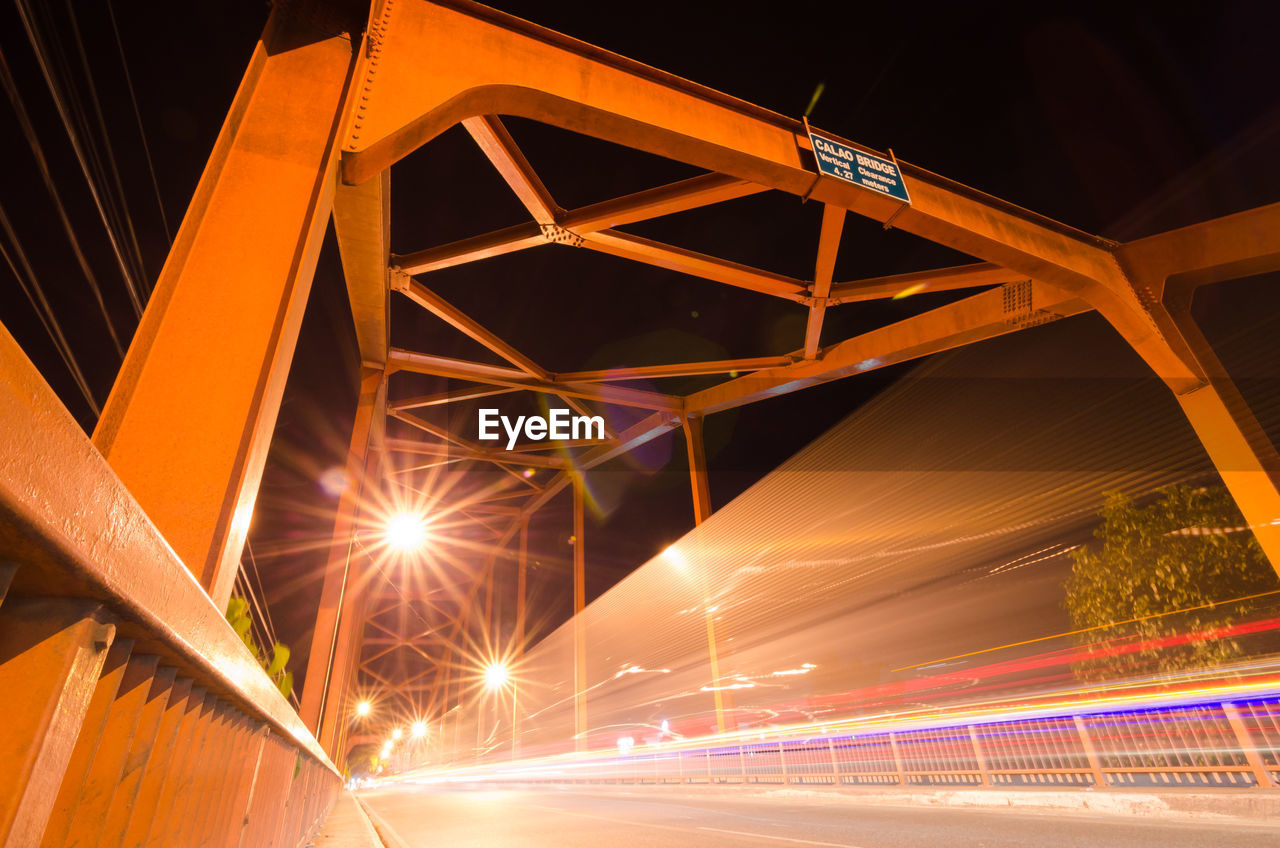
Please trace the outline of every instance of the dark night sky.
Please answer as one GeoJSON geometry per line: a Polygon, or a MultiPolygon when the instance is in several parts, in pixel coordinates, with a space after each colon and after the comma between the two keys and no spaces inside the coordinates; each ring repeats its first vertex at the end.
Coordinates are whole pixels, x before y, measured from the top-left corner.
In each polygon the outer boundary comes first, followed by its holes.
{"type": "MultiPolygon", "coordinates": [[[[1280,6],[1270,2],[1161,3],[773,4],[662,2],[626,4],[563,1],[495,6],[784,114],[799,116],[819,81],[826,84],[812,123],[1080,228],[1124,240],[1276,200],[1280,116],[1275,93],[1275,33],[1280,30],[1280,6]]],[[[436,274],[427,283],[552,371],[787,352],[802,342],[804,310],[771,298],[555,245],[436,274]]],[[[317,476],[342,456],[353,407],[355,347],[332,240],[321,260],[261,496],[252,541],[281,637],[302,649],[318,594],[315,554],[295,550],[326,533],[317,476]]],[[[168,227],[176,229],[269,9],[261,0],[160,4],[113,0],[168,227]]],[[[6,166],[0,201],[100,404],[120,363],[84,275],[75,261],[9,103],[0,131],[6,166]]],[[[416,250],[526,220],[523,211],[465,133],[456,127],[393,169],[392,250],[416,250]]],[[[601,508],[587,527],[589,596],[598,594],[692,526],[682,441],[674,434],[641,453],[639,469],[619,460],[591,477],[601,508]]],[[[713,500],[718,507],[904,372],[891,369],[713,417],[708,424],[713,500]]],[[[820,207],[774,193],[628,228],[632,232],[802,278],[811,278],[820,207]]],[[[13,4],[0,9],[0,45],[120,338],[126,344],[137,320],[13,4]]],[[[149,285],[160,270],[167,244],[105,4],[76,3],[76,17],[149,285]]],[[[561,206],[569,208],[692,175],[686,166],[513,118],[507,125],[561,206]]],[[[850,218],[841,247],[837,280],[911,271],[969,260],[907,234],[850,218]]],[[[88,430],[94,419],[8,269],[0,265],[0,317],[88,430]]],[[[536,588],[563,615],[570,526],[567,497],[545,510],[535,528],[536,588]]],[[[492,358],[424,312],[393,296],[392,344],[487,361],[492,358]]],[[[846,306],[829,313],[823,342],[834,341],[947,301],[936,295],[911,300],[846,306]]],[[[66,8],[51,2],[36,15],[47,37],[56,32],[88,124],[97,122],[66,8]]]]}

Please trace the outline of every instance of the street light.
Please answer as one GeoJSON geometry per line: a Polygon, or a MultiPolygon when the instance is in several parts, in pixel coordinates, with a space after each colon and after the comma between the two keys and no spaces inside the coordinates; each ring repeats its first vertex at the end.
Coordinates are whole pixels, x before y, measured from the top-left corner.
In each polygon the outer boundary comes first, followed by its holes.
{"type": "Polygon", "coordinates": [[[510,675],[509,670],[505,664],[501,662],[493,662],[484,669],[485,688],[492,690],[499,689],[507,683],[510,675]]]}
{"type": "Polygon", "coordinates": [[[356,704],[356,714],[360,717],[366,717],[370,715],[372,707],[371,702],[367,700],[362,700],[356,704]]]}
{"type": "Polygon", "coordinates": [[[385,540],[391,548],[405,552],[417,550],[425,544],[427,537],[425,521],[422,515],[410,512],[404,512],[391,517],[385,525],[385,540]]]}
{"type": "Polygon", "coordinates": [[[399,741],[403,736],[403,732],[399,727],[392,729],[391,735],[391,739],[395,741],[399,741]]]}
{"type": "Polygon", "coordinates": [[[423,721],[419,720],[412,723],[411,733],[414,738],[422,738],[426,736],[427,732],[427,724],[423,721]]]}

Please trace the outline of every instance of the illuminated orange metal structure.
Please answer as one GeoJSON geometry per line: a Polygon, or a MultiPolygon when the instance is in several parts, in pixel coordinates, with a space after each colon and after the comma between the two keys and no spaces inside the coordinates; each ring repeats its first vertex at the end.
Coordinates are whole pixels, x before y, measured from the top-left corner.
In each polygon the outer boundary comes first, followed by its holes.
{"type": "MultiPolygon", "coordinates": [[[[361,399],[347,463],[349,477],[380,488],[397,454],[464,459],[479,467],[552,469],[549,483],[524,482],[467,507],[498,552],[521,533],[516,566],[524,574],[528,518],[588,470],[675,428],[688,437],[696,520],[710,512],[699,424],[709,414],[1095,309],[1172,390],[1273,565],[1280,571],[1280,459],[1189,314],[1196,287],[1280,267],[1280,203],[1123,244],[1092,236],[900,161],[911,205],[818,174],[802,123],[465,0],[379,0],[349,19],[347,3],[278,3],[247,71],[90,444],[6,333],[0,340],[3,544],[0,572],[0,691],[22,694],[0,731],[0,845],[57,844],[96,830],[135,844],[189,844],[212,833],[227,844],[275,844],[308,834],[335,796],[357,690],[371,688],[409,712],[444,714],[470,674],[452,648],[478,617],[471,609],[499,557],[470,570],[471,589],[457,594],[451,623],[423,630],[353,551],[361,498],[355,491],[340,502],[299,717],[274,690],[223,620],[325,228],[334,221],[362,359],[361,399]],[[586,249],[742,288],[809,308],[804,346],[787,356],[651,365],[610,372],[550,373],[431,291],[432,271],[547,244],[549,250],[586,249]],[[389,254],[390,166],[461,122],[530,214],[528,223],[402,256],[389,254]],[[796,279],[635,236],[617,227],[764,191],[779,191],[825,204],[812,279],[796,279]],[[616,404],[648,411],[641,422],[561,457],[486,449],[413,415],[416,408],[511,390],[556,395],[581,411],[616,404]],[[570,211],[556,205],[498,116],[519,116],[703,168],[701,176],[570,211]],[[865,280],[834,280],[836,245],[850,211],[968,254],[975,264],[865,280]],[[389,347],[386,316],[393,291],[432,312],[510,363],[499,367],[389,347]],[[821,336],[826,309],[903,292],[972,289],[977,293],[880,329],[824,346],[821,336]],[[396,373],[420,372],[474,385],[444,397],[395,398],[396,373]],[[690,396],[630,388],[629,379],[740,373],[690,396]],[[389,654],[416,656],[417,670],[396,680],[379,671],[389,654]],[[386,414],[425,431],[421,441],[387,438],[386,414]]],[[[576,498],[575,608],[585,602],[581,501],[576,498]]]]}

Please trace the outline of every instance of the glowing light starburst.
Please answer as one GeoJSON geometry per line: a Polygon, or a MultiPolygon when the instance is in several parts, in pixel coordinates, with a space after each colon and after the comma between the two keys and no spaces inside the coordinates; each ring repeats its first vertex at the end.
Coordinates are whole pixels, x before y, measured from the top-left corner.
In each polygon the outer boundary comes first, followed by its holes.
{"type": "Polygon", "coordinates": [[[386,523],[385,532],[385,539],[389,547],[396,550],[408,552],[420,549],[425,545],[427,538],[427,532],[424,518],[418,514],[406,512],[392,516],[386,523]]]}

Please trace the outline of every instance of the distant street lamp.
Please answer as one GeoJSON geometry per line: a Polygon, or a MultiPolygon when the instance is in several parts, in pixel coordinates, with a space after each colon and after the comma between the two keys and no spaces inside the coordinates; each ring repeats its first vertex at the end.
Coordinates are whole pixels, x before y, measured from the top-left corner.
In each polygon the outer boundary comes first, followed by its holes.
{"type": "Polygon", "coordinates": [[[484,670],[485,687],[490,690],[494,690],[502,688],[508,681],[511,674],[505,663],[499,662],[494,662],[487,666],[484,670]]]}
{"type": "Polygon", "coordinates": [[[406,512],[395,515],[388,520],[385,526],[385,539],[388,546],[396,550],[407,552],[418,550],[425,545],[427,538],[426,524],[423,515],[415,513],[406,512]]]}

